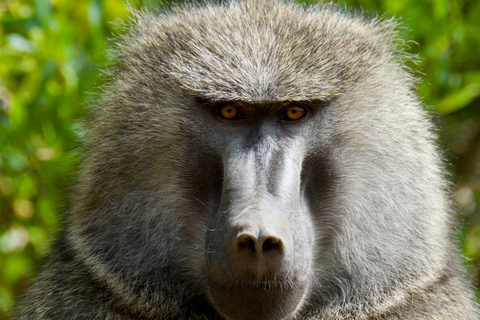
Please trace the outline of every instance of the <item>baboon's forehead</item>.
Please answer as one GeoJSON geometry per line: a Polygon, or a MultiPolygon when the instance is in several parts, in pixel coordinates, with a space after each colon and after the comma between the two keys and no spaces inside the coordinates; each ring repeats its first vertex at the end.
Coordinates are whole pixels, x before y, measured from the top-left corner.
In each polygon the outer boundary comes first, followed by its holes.
{"type": "Polygon", "coordinates": [[[327,99],[350,87],[362,74],[375,72],[378,68],[397,67],[394,45],[394,35],[391,24],[349,16],[332,7],[320,7],[309,9],[280,1],[247,1],[231,3],[225,6],[210,6],[176,10],[165,14],[139,16],[137,36],[126,37],[131,54],[140,55],[138,68],[161,74],[165,78],[174,81],[195,94],[220,99],[234,99],[250,101],[264,101],[294,99],[327,99]]]}

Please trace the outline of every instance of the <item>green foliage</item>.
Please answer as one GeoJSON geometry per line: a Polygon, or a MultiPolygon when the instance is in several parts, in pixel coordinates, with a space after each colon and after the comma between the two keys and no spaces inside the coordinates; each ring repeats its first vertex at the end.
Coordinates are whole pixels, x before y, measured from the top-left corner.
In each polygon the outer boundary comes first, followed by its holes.
{"type": "MultiPolygon", "coordinates": [[[[80,119],[88,115],[88,107],[84,102],[97,92],[99,69],[106,63],[108,40],[129,14],[124,0],[0,0],[0,320],[6,319],[6,313],[16,297],[23,292],[40,259],[49,251],[50,240],[59,226],[61,213],[67,210],[67,196],[79,161],[80,119]]],[[[449,158],[453,159],[451,167],[454,179],[460,186],[454,194],[466,223],[463,251],[480,271],[480,111],[480,35],[477,21],[480,17],[480,2],[473,0],[398,1],[394,0],[348,0],[344,6],[350,8],[364,8],[368,15],[385,14],[385,18],[396,17],[406,27],[400,30],[404,37],[416,41],[407,43],[410,52],[418,54],[420,59],[416,68],[422,80],[419,91],[428,108],[442,115],[436,119],[445,130],[441,132],[443,145],[449,158]]],[[[155,4],[153,1],[129,4],[135,7],[155,4]]]]}
{"type": "Polygon", "coordinates": [[[0,3],[0,249],[0,319],[4,319],[6,310],[11,306],[14,298],[23,292],[40,259],[49,250],[49,240],[59,225],[59,212],[65,211],[66,195],[73,178],[78,159],[79,119],[86,115],[88,109],[84,102],[88,97],[87,92],[96,92],[94,81],[99,72],[99,67],[105,62],[106,37],[110,36],[115,25],[109,22],[127,18],[128,13],[122,0],[99,1],[39,0],[9,0],[0,3]]]}

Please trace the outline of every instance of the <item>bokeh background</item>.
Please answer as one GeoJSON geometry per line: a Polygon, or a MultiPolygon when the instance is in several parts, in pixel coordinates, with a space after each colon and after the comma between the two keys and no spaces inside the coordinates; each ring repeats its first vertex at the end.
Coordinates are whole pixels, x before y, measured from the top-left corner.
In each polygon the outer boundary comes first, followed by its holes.
{"type": "MultiPolygon", "coordinates": [[[[59,228],[62,213],[67,208],[69,188],[74,181],[80,151],[79,146],[82,136],[82,119],[90,114],[88,101],[93,101],[102,81],[100,69],[110,62],[106,50],[113,45],[112,37],[122,31],[123,25],[129,18],[128,6],[134,7],[166,5],[152,0],[0,0],[0,320],[6,319],[8,310],[29,284],[38,264],[48,251],[51,244],[49,240],[59,228]]],[[[451,180],[457,185],[451,193],[457,204],[459,214],[458,241],[465,255],[465,261],[478,285],[480,277],[480,0],[346,0],[339,2],[341,7],[374,17],[378,14],[385,19],[394,17],[401,22],[400,34],[406,39],[407,50],[419,57],[411,66],[420,80],[418,92],[428,109],[434,113],[434,120],[439,128],[440,146],[446,157],[451,180]]]]}

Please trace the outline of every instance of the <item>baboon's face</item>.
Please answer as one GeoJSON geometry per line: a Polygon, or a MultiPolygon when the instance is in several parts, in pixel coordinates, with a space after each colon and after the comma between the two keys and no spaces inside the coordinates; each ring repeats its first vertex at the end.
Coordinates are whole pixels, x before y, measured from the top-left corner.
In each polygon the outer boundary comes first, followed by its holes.
{"type": "MultiPolygon", "coordinates": [[[[288,318],[335,300],[345,302],[356,296],[359,302],[376,299],[377,293],[399,287],[435,260],[424,248],[439,247],[437,222],[424,212],[444,212],[442,186],[428,122],[413,92],[413,81],[400,62],[402,56],[393,53],[395,35],[389,23],[370,22],[326,8],[310,11],[281,1],[272,7],[268,1],[235,1],[227,6],[216,6],[174,14],[142,16],[118,52],[119,65],[102,101],[105,106],[89,132],[89,157],[83,173],[81,201],[75,210],[70,237],[83,261],[116,292],[130,298],[133,292],[139,304],[138,312],[155,314],[169,296],[186,301],[208,299],[203,307],[213,314],[212,306],[229,319],[271,320],[288,318]],[[434,163],[430,168],[421,159],[434,163]]],[[[192,310],[167,310],[190,315],[192,310]]]]}
{"type": "Polygon", "coordinates": [[[228,101],[224,102],[202,102],[195,117],[201,124],[196,126],[194,145],[188,153],[192,169],[187,171],[193,184],[186,189],[198,190],[193,196],[208,208],[205,219],[206,227],[205,269],[208,294],[216,308],[230,319],[281,319],[294,312],[301,305],[313,276],[312,264],[315,238],[323,236],[314,232],[311,208],[319,205],[322,197],[321,193],[309,194],[321,180],[325,180],[327,168],[322,165],[323,151],[312,152],[321,139],[314,139],[316,127],[320,121],[325,104],[320,102],[280,102],[257,104],[228,101]]]}

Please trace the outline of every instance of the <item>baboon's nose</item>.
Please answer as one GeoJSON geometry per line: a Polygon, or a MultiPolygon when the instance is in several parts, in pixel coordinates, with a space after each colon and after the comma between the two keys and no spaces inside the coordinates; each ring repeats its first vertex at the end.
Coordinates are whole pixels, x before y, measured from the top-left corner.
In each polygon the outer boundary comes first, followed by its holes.
{"type": "Polygon", "coordinates": [[[231,246],[229,252],[232,265],[237,272],[237,276],[245,279],[267,279],[284,272],[289,260],[288,247],[288,232],[282,228],[273,223],[267,225],[263,223],[249,223],[238,224],[232,227],[232,237],[230,243],[231,246]]]}
{"type": "Polygon", "coordinates": [[[262,256],[266,254],[282,254],[284,249],[283,246],[283,242],[281,238],[276,236],[271,235],[267,235],[258,237],[251,233],[247,232],[242,232],[237,236],[236,241],[236,251],[240,254],[249,254],[253,253],[257,256],[262,256]]]}

